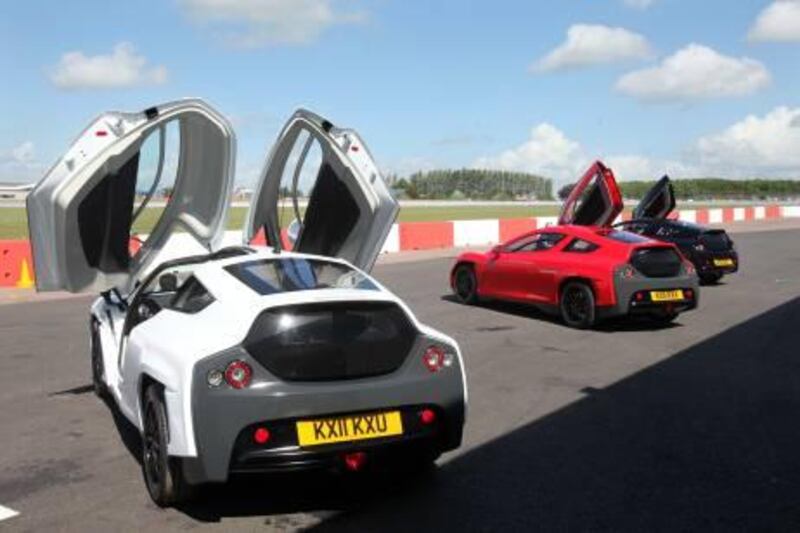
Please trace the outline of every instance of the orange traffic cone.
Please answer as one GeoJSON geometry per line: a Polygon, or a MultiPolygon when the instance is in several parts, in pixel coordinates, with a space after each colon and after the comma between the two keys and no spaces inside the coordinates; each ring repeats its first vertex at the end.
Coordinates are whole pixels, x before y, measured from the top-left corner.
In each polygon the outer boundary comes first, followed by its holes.
{"type": "Polygon", "coordinates": [[[31,288],[34,284],[34,280],[32,276],[26,259],[23,259],[20,270],[20,275],[19,279],[15,285],[19,288],[31,288]]]}

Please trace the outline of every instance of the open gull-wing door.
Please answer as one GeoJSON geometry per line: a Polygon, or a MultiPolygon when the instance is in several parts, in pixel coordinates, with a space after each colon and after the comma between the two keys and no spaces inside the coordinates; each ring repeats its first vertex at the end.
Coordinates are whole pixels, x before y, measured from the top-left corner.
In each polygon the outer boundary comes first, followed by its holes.
{"type": "Polygon", "coordinates": [[[647,192],[633,211],[633,219],[652,218],[666,218],[676,205],[673,186],[669,178],[666,174],[647,192]]]}
{"type": "Polygon", "coordinates": [[[222,237],[232,184],[235,155],[235,137],[229,122],[205,102],[193,98],[150,108],[140,113],[109,112],[100,116],[88,126],[26,198],[37,290],[100,291],[115,287],[126,293],[158,254],[171,235],[178,231],[188,233],[201,247],[212,250],[222,237]],[[137,237],[135,233],[148,234],[146,238],[137,237]]]}
{"type": "Polygon", "coordinates": [[[567,224],[601,226],[606,226],[611,224],[624,208],[623,200],[612,171],[600,161],[596,161],[587,171],[575,185],[569,196],[563,205],[558,224],[567,224]]]}
{"type": "Polygon", "coordinates": [[[297,110],[285,125],[269,155],[253,197],[243,234],[244,243],[250,242],[262,228],[268,244],[281,247],[289,234],[295,251],[342,258],[367,272],[372,268],[400,208],[384,181],[366,146],[355,131],[338,128],[322,117],[305,110],[297,110]]]}

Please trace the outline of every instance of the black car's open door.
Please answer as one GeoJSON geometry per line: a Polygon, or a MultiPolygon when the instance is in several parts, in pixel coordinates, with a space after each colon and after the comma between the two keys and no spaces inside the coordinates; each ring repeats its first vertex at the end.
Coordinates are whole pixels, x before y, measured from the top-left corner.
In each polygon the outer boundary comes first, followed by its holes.
{"type": "Polygon", "coordinates": [[[633,219],[654,218],[666,218],[676,206],[674,191],[669,177],[665,175],[647,192],[633,211],[633,219]]]}

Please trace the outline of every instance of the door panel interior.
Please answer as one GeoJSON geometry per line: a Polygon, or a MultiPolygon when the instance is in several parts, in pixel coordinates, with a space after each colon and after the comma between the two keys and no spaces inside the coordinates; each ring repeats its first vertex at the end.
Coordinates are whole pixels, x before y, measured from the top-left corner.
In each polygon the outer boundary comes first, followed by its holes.
{"type": "Polygon", "coordinates": [[[676,204],[673,186],[668,176],[665,175],[646,193],[633,212],[633,219],[652,218],[666,218],[674,209],[676,204]]]}
{"type": "Polygon", "coordinates": [[[329,121],[304,109],[295,113],[284,128],[271,152],[254,196],[243,235],[245,242],[249,242],[263,229],[268,244],[302,252],[342,258],[365,270],[371,269],[395,218],[399,208],[382,178],[365,145],[354,131],[335,128],[329,121]]]}
{"type": "Polygon", "coordinates": [[[567,224],[605,226],[610,225],[621,212],[624,207],[623,200],[612,171],[599,161],[596,161],[576,184],[571,193],[563,205],[561,214],[559,218],[559,224],[567,224]]]}
{"type": "Polygon", "coordinates": [[[73,292],[98,292],[115,287],[126,293],[152,264],[156,264],[163,247],[175,232],[185,232],[206,249],[213,249],[221,240],[233,181],[235,139],[232,128],[224,117],[200,100],[182,100],[137,113],[108,112],[91,123],[27,197],[27,209],[38,291],[65,290],[73,292]],[[138,244],[132,247],[132,237],[138,244]]]}

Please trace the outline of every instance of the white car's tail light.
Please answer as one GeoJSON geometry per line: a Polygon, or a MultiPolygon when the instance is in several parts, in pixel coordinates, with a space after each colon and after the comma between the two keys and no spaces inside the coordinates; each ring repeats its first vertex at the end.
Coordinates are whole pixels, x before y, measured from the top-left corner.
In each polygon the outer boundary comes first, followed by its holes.
{"type": "Polygon", "coordinates": [[[439,346],[429,346],[423,354],[423,363],[428,370],[433,373],[437,372],[443,369],[443,368],[452,366],[453,360],[453,355],[439,346]]]}
{"type": "Polygon", "coordinates": [[[207,382],[209,386],[214,388],[219,387],[223,383],[225,379],[224,375],[222,371],[218,369],[213,369],[208,372],[207,377],[207,382]]]}
{"type": "Polygon", "coordinates": [[[235,360],[228,365],[224,373],[225,381],[232,387],[236,389],[241,389],[247,387],[251,381],[252,373],[252,368],[245,362],[241,360],[235,360]]]}

